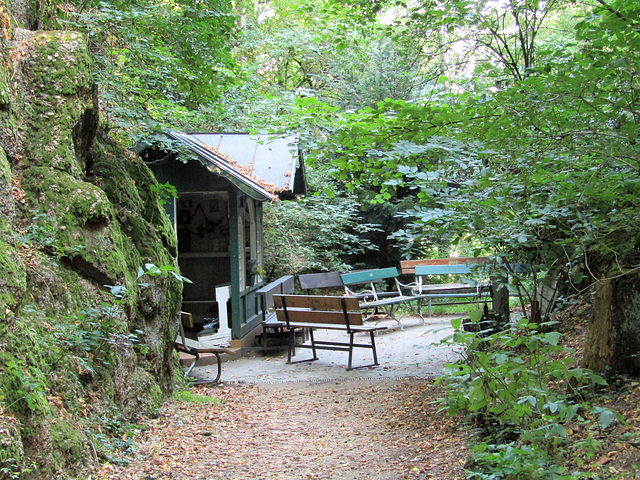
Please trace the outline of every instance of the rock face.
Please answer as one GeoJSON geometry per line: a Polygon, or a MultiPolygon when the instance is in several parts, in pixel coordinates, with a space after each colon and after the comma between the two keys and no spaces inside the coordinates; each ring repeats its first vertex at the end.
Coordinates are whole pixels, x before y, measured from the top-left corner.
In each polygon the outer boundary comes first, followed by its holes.
{"type": "Polygon", "coordinates": [[[0,471],[12,472],[12,478],[75,478],[113,447],[108,438],[123,436],[123,424],[153,410],[172,389],[175,359],[172,346],[183,285],[172,276],[138,276],[149,269],[144,265],[175,266],[176,245],[171,225],[150,188],[156,181],[145,165],[101,131],[96,87],[92,78],[92,61],[82,34],[71,32],[39,32],[15,31],[11,40],[0,44],[0,250],[0,445],[13,445],[0,450],[0,471]]]}

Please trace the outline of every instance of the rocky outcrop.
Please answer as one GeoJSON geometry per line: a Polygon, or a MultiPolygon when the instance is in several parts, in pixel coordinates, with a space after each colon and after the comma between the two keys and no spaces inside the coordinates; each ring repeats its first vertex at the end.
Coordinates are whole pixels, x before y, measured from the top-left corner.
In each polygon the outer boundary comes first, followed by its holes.
{"type": "Polygon", "coordinates": [[[182,287],[173,277],[145,276],[144,281],[138,278],[148,264],[175,266],[176,247],[171,225],[150,188],[156,182],[147,167],[101,130],[92,61],[82,34],[71,32],[31,32],[17,30],[10,41],[0,45],[0,310],[0,445],[11,444],[12,449],[0,449],[0,471],[15,472],[23,478],[66,478],[79,475],[113,447],[108,438],[121,438],[127,421],[154,410],[172,389],[175,358],[172,347],[182,287]]]}

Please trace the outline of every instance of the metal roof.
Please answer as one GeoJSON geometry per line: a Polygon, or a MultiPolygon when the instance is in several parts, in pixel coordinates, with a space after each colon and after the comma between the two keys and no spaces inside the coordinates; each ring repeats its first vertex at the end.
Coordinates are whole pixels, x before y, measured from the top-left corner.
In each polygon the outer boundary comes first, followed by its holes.
{"type": "Polygon", "coordinates": [[[279,191],[294,191],[295,175],[300,171],[301,163],[298,146],[298,138],[293,135],[258,135],[235,133],[193,133],[189,136],[227,156],[239,164],[250,168],[251,175],[262,180],[279,191]]]}
{"type": "MultiPolygon", "coordinates": [[[[273,200],[277,195],[278,189],[289,189],[289,183],[293,185],[291,176],[288,183],[282,180],[287,176],[283,173],[269,179],[259,176],[255,164],[268,164],[265,173],[269,174],[279,170],[284,160],[275,161],[270,164],[263,160],[263,155],[267,158],[272,158],[273,149],[265,149],[266,144],[254,139],[249,139],[249,135],[237,136],[233,134],[189,134],[173,131],[168,134],[173,138],[180,141],[196,154],[201,163],[213,172],[224,176],[245,193],[258,200],[273,200]],[[236,149],[230,149],[226,151],[218,146],[224,143],[234,145],[236,149]],[[226,137],[234,137],[238,142],[221,142],[226,137]],[[280,185],[270,180],[271,179],[281,182],[280,185]],[[274,164],[279,168],[273,168],[274,164]]],[[[289,163],[294,157],[288,150],[285,157],[280,149],[280,156],[284,156],[290,172],[292,169],[289,163]]]]}

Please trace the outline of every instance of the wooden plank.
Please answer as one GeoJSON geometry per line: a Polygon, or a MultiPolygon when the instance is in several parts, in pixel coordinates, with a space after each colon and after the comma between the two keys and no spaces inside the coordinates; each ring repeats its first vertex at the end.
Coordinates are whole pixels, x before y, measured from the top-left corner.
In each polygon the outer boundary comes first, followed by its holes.
{"type": "Polygon", "coordinates": [[[424,275],[433,275],[464,274],[468,274],[472,273],[472,268],[476,265],[470,264],[454,264],[452,265],[420,265],[415,267],[415,275],[419,276],[424,275]]]}
{"type": "Polygon", "coordinates": [[[286,302],[287,308],[303,308],[326,311],[334,310],[342,312],[342,300],[344,300],[348,311],[359,311],[358,303],[358,299],[354,297],[326,296],[305,295],[274,295],[274,305],[278,308],[283,308],[283,297],[286,297],[286,302]]]}
{"type": "Polygon", "coordinates": [[[308,290],[320,288],[330,288],[343,287],[343,283],[339,272],[321,272],[321,273],[303,274],[298,275],[300,286],[303,290],[308,290]]]}
{"type": "Polygon", "coordinates": [[[267,312],[274,308],[273,299],[273,294],[289,294],[294,292],[295,285],[294,280],[294,276],[290,275],[286,275],[262,287],[256,291],[257,295],[262,298],[263,320],[266,319],[267,312]]]}
{"type": "Polygon", "coordinates": [[[475,285],[456,283],[451,284],[437,284],[423,285],[420,294],[433,295],[462,294],[467,294],[473,295],[479,292],[490,294],[491,292],[491,283],[482,283],[475,285]]]}
{"type": "MultiPolygon", "coordinates": [[[[345,314],[341,311],[329,311],[305,309],[297,309],[287,308],[286,313],[284,309],[278,308],[276,312],[278,320],[286,322],[288,315],[288,320],[293,323],[316,324],[346,325],[345,314]]],[[[362,316],[360,312],[348,312],[347,315],[349,320],[349,324],[356,326],[362,325],[362,316]]]]}
{"type": "Polygon", "coordinates": [[[184,328],[194,328],[193,319],[192,314],[187,312],[181,311],[180,312],[180,319],[184,328]]]}
{"type": "Polygon", "coordinates": [[[450,257],[448,258],[429,259],[407,260],[401,261],[401,269],[403,274],[415,274],[415,268],[418,266],[443,265],[455,265],[471,263],[472,264],[481,264],[490,263],[491,259],[484,257],[450,257]]]}
{"type": "Polygon", "coordinates": [[[345,285],[360,283],[363,283],[397,277],[398,275],[398,271],[396,267],[389,267],[385,268],[366,270],[346,273],[341,275],[342,280],[345,285]]]}
{"type": "Polygon", "coordinates": [[[263,294],[286,293],[294,291],[294,275],[286,275],[260,288],[256,293],[263,294]]]}

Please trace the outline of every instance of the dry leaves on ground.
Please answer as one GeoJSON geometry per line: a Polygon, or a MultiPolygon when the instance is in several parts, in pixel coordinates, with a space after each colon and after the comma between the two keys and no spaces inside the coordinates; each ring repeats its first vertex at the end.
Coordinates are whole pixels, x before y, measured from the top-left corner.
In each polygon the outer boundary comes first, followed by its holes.
{"type": "Polygon", "coordinates": [[[166,405],[136,442],[138,446],[137,455],[127,467],[104,466],[97,476],[101,479],[250,479],[254,480],[283,479],[330,479],[371,480],[432,479],[448,480],[464,478],[463,465],[466,458],[465,432],[444,414],[437,414],[438,407],[432,403],[438,387],[427,381],[358,381],[317,384],[293,383],[249,385],[213,388],[198,387],[192,393],[219,398],[223,403],[217,406],[174,401],[166,405]]]}

